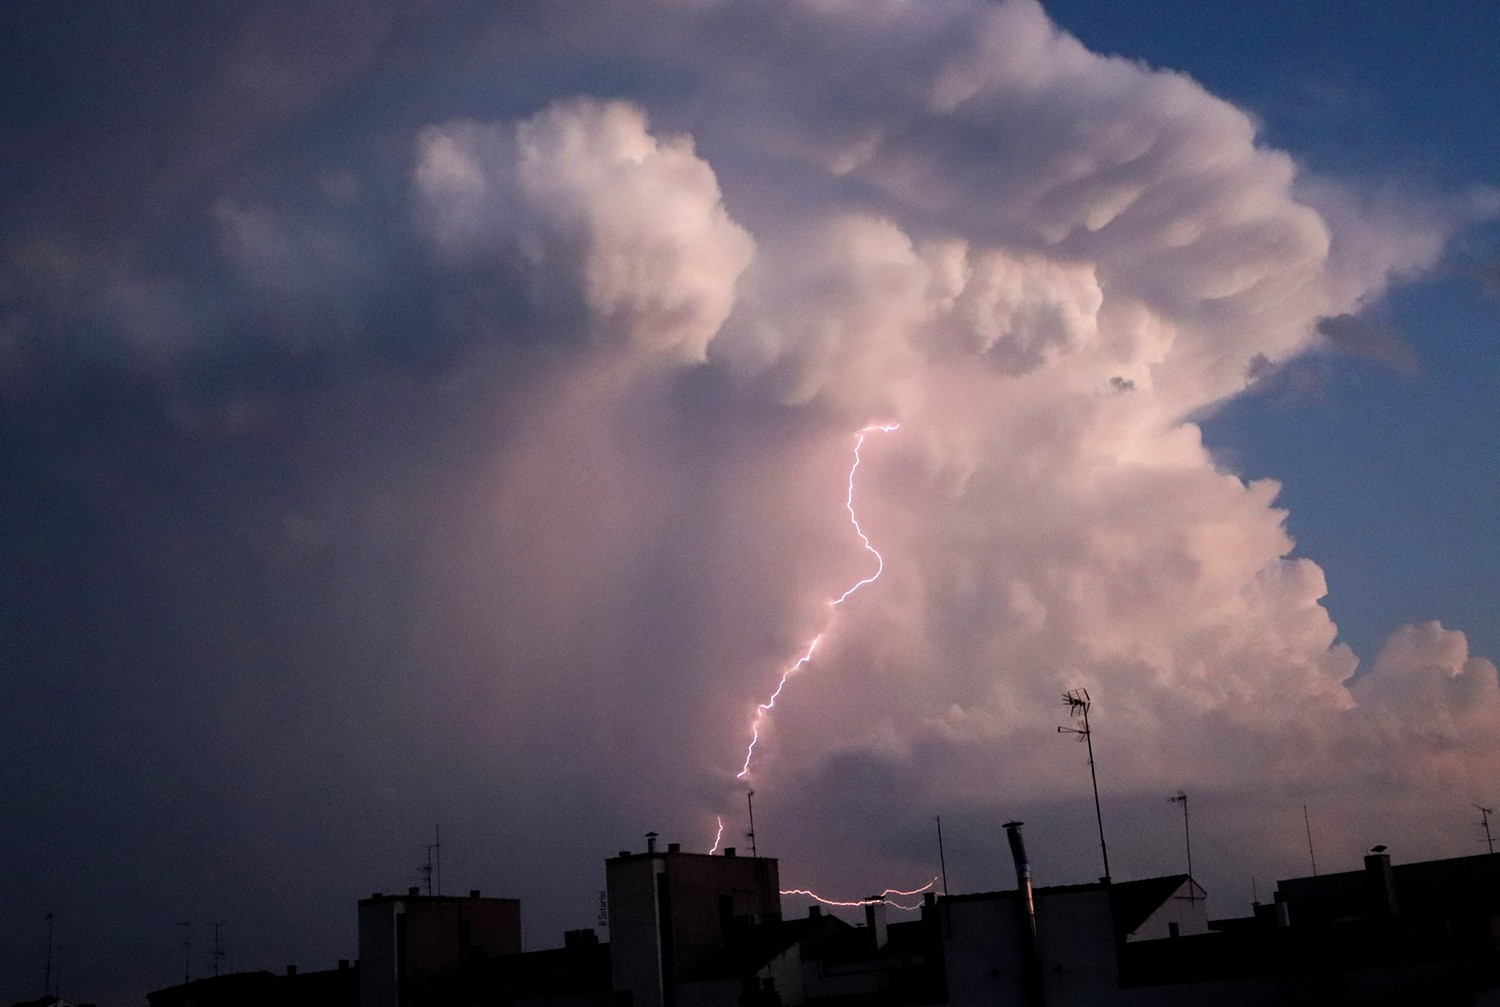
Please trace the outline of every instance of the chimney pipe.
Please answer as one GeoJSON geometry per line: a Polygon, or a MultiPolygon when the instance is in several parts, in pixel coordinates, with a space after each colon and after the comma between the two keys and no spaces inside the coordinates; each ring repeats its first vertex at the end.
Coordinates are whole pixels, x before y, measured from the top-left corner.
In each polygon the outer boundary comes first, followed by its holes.
{"type": "Polygon", "coordinates": [[[723,857],[735,857],[737,852],[736,847],[725,847],[722,852],[723,857]]]}
{"type": "Polygon", "coordinates": [[[1389,921],[1396,919],[1399,914],[1393,871],[1389,854],[1382,845],[1364,857],[1366,893],[1372,919],[1389,921]]]}
{"type": "Polygon", "coordinates": [[[1035,944],[1037,931],[1032,879],[1028,859],[1020,829],[1024,823],[1017,821],[1004,824],[1015,868],[1018,888],[1027,920],[1027,927],[1031,942],[1035,944]]]}
{"type": "Polygon", "coordinates": [[[647,841],[647,852],[652,853],[656,852],[658,834],[653,831],[647,833],[645,837],[647,841]]]}
{"type": "Polygon", "coordinates": [[[1004,824],[1015,867],[1020,907],[1024,920],[1027,1000],[1029,1004],[1040,1006],[1043,1002],[1043,990],[1041,978],[1041,964],[1032,878],[1029,863],[1021,833],[1022,821],[1012,821],[1004,824]]]}
{"type": "Polygon", "coordinates": [[[681,844],[676,842],[668,843],[667,850],[668,853],[677,853],[681,851],[681,844]]]}
{"type": "Polygon", "coordinates": [[[888,942],[887,905],[883,896],[869,896],[864,901],[864,906],[866,925],[869,931],[874,950],[879,952],[888,942]]]}

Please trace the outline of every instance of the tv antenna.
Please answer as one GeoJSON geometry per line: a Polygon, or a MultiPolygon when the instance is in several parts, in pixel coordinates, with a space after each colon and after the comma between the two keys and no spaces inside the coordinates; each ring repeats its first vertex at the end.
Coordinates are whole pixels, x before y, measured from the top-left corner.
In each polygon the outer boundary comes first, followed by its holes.
{"type": "Polygon", "coordinates": [[[749,830],[746,834],[746,838],[750,840],[752,853],[752,857],[758,857],[758,853],[756,845],[756,837],[753,814],[753,800],[754,792],[752,788],[747,791],[747,805],[749,816],[749,830]]]}
{"type": "Polygon", "coordinates": [[[1489,823],[1489,816],[1494,813],[1494,810],[1475,803],[1471,806],[1481,811],[1482,819],[1482,823],[1486,838],[1488,850],[1490,854],[1494,853],[1493,841],[1489,823]]]}
{"type": "Polygon", "coordinates": [[[227,924],[223,921],[217,921],[212,924],[213,930],[213,942],[211,952],[213,973],[214,977],[218,977],[220,973],[220,966],[226,954],[221,935],[222,928],[227,924]]]}
{"type": "Polygon", "coordinates": [[[424,846],[425,858],[419,869],[425,888],[426,896],[442,895],[441,876],[441,855],[440,826],[434,825],[434,843],[424,846]]]}
{"type": "Polygon", "coordinates": [[[1189,819],[1188,796],[1183,790],[1179,789],[1176,794],[1166,799],[1171,803],[1181,804],[1183,813],[1187,866],[1187,873],[1191,880],[1193,872],[1192,866],[1190,828],[1189,819]]]}
{"type": "Polygon", "coordinates": [[[190,982],[191,942],[191,921],[180,921],[177,925],[183,929],[182,946],[184,950],[184,984],[190,982]]]}
{"type": "Polygon", "coordinates": [[[1101,880],[1108,884],[1110,877],[1110,872],[1100,806],[1097,778],[1088,713],[1092,702],[1086,687],[1063,693],[1063,702],[1076,719],[1073,727],[1057,726],[1057,732],[1061,734],[1074,734],[1088,746],[1089,762],[1104,869],[1104,874],[1101,880]]]}

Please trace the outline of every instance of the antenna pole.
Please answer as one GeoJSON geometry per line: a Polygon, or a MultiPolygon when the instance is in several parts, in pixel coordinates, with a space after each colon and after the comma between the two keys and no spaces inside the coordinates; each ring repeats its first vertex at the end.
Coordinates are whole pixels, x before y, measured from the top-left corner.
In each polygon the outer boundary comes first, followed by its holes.
{"type": "Polygon", "coordinates": [[[941,825],[941,815],[935,816],[937,827],[937,834],[940,858],[940,864],[943,887],[943,894],[946,896],[949,892],[946,871],[946,865],[944,851],[944,846],[941,825]]]}
{"type": "Polygon", "coordinates": [[[434,833],[433,855],[436,890],[436,894],[441,896],[442,892],[441,875],[441,856],[440,825],[435,824],[434,833]]]}
{"type": "Polygon", "coordinates": [[[1493,841],[1489,821],[1489,816],[1494,813],[1493,809],[1481,806],[1476,803],[1471,805],[1482,812],[1482,824],[1486,838],[1488,850],[1490,854],[1494,853],[1493,841]]]}
{"type": "Polygon", "coordinates": [[[226,925],[224,921],[213,922],[213,944],[212,948],[213,970],[213,976],[218,977],[220,973],[220,965],[226,954],[221,937],[221,929],[226,925]]]}
{"type": "Polygon", "coordinates": [[[1075,716],[1082,715],[1082,728],[1057,727],[1058,732],[1080,735],[1087,744],[1091,777],[1104,870],[1102,881],[1108,883],[1111,877],[1101,811],[1094,754],[1092,747],[1091,729],[1088,716],[1091,700],[1086,689],[1075,689],[1064,694],[1063,701],[1075,716]]]}
{"type": "Polygon", "coordinates": [[[1303,814],[1313,878],[1318,876],[1311,832],[1310,827],[1310,821],[1306,802],[1302,806],[1303,814]]]}
{"type": "Polygon", "coordinates": [[[178,925],[183,928],[184,936],[182,943],[184,950],[184,984],[191,982],[190,973],[191,949],[191,921],[180,921],[178,925]]]}
{"type": "Polygon", "coordinates": [[[44,970],[44,987],[43,996],[55,995],[53,990],[55,973],[54,958],[54,913],[50,911],[46,914],[47,930],[47,955],[44,970]]]}
{"type": "Polygon", "coordinates": [[[1097,780],[1095,759],[1092,747],[1092,734],[1088,719],[1088,703],[1084,707],[1084,716],[1085,728],[1084,733],[1089,755],[1089,761],[1096,813],[1096,820],[1099,832],[1104,870],[1104,878],[1107,882],[1111,875],[1107,853],[1107,845],[1102,823],[1102,817],[1097,780]]]}
{"type": "Polygon", "coordinates": [[[758,857],[758,851],[756,845],[756,837],[753,813],[753,802],[754,790],[747,790],[747,804],[749,815],[749,830],[746,835],[751,842],[752,857],[758,857]]]}
{"type": "Polygon", "coordinates": [[[1183,811],[1187,866],[1187,874],[1191,877],[1193,872],[1192,865],[1188,799],[1188,795],[1180,789],[1175,796],[1167,798],[1172,803],[1180,803],[1183,811]]]}

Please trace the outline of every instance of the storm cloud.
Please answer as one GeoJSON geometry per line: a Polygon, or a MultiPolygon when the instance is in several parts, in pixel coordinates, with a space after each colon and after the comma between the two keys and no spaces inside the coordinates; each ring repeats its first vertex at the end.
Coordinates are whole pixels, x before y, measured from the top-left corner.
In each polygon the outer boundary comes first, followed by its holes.
{"type": "Polygon", "coordinates": [[[1213,832],[1240,840],[1205,861],[1206,886],[1244,900],[1247,876],[1301,871],[1301,805],[1326,809],[1321,841],[1346,853],[1382,840],[1415,854],[1443,850],[1429,810],[1500,777],[1497,669],[1455,627],[1396,625],[1380,653],[1358,656],[1338,639],[1318,558],[1298,555],[1273,480],[1245,480],[1203,444],[1200,418],[1327,338],[1380,357],[1403,349],[1359,319],[1396,278],[1421,272],[1480,208],[1357,216],[1358,184],[1304,177],[1292,157],[1258,142],[1255,120],[1183,75],[1088,51],[1027,0],[701,1],[459,15],[442,24],[423,4],[319,24],[349,44],[331,65],[277,41],[298,29],[247,12],[178,109],[172,200],[144,175],[117,180],[150,205],[101,198],[94,226],[64,199],[1,235],[0,382],[11,437],[7,518],[7,792],[46,787],[6,856],[37,865],[9,894],[28,911],[96,909],[135,933],[133,952],[97,925],[77,965],[127,990],[172,981],[177,919],[233,915],[246,967],[352,954],[352,899],[407,884],[434,821],[442,820],[451,876],[522,897],[533,948],[590,919],[601,859],[649,829],[706,850],[718,815],[739,832],[750,717],[816,633],[825,638],[777,702],[752,764],[760,847],[795,885],[855,894],[932,877],[931,816],[952,818],[962,886],[996,886],[999,816],[1035,819],[1049,883],[1097,871],[1082,756],[1056,735],[1064,690],[1088,687],[1121,877],[1177,869],[1161,796],[1184,786],[1213,832]],[[875,422],[901,426],[866,443],[852,501],[885,572],[836,611],[828,602],[872,570],[844,508],[856,431],[875,422]]]}

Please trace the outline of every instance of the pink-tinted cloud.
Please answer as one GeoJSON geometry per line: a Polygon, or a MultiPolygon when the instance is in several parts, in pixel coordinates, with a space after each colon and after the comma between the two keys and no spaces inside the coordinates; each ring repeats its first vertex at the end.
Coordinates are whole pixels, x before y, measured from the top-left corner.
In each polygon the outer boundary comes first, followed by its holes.
{"type": "MultiPolygon", "coordinates": [[[[724,57],[724,76],[687,109],[666,104],[663,133],[633,104],[572,100],[519,122],[435,125],[422,136],[416,180],[419,213],[439,259],[504,256],[539,303],[602,340],[550,372],[549,393],[528,399],[528,433],[496,464],[493,534],[512,583],[499,591],[494,647],[525,664],[556,663],[594,703],[585,758],[613,785],[638,796],[643,767],[685,795],[668,814],[684,829],[735,807],[733,773],[754,704],[815,631],[829,630],[812,666],[792,684],[762,742],[757,788],[779,811],[807,870],[849,876],[849,861],[818,854],[820,830],[839,831],[849,772],[882,782],[896,806],[1033,801],[1080,792],[1084,777],[1062,756],[1042,756],[1062,690],[1087,684],[1111,735],[1104,775],[1115,793],[1199,787],[1238,797],[1243,811],[1223,811],[1227,829],[1330,786],[1371,808],[1410,797],[1390,781],[1460,776],[1472,785],[1497,771],[1495,668],[1465,654],[1461,633],[1402,628],[1364,677],[1321,603],[1330,586],[1313,557],[1295,557],[1273,481],[1245,482],[1212,457],[1187,418],[1240,391],[1257,369],[1313,347],[1318,324],[1379,297],[1392,276],[1431,264],[1455,221],[1426,217],[1428,238],[1307,204],[1291,158],[1257,144],[1252,120],[1184,77],[1093,54],[1054,30],[1033,3],[920,5],[780,4],[778,70],[706,33],[689,61],[724,57]],[[888,561],[883,579],[828,621],[825,598],[861,561],[839,509],[847,438],[870,420],[900,420],[902,431],[871,450],[860,488],[861,522],[888,561]],[[714,406],[695,413],[693,389],[715,388],[714,406]],[[863,97],[843,90],[858,70],[870,79],[863,97]],[[675,365],[646,366],[666,349],[675,365]]],[[[712,27],[712,4],[657,15],[688,32],[712,27]]]]}

